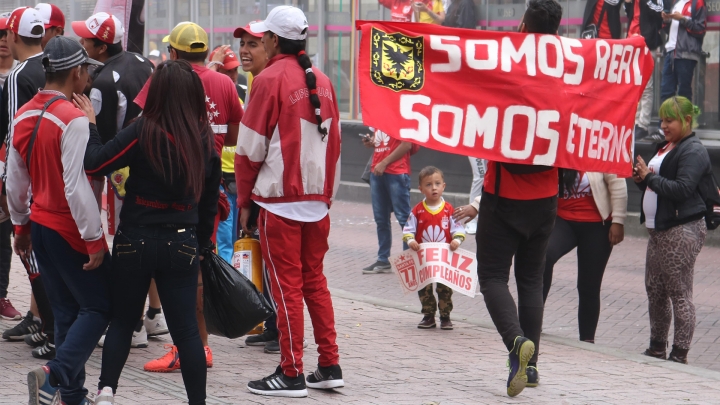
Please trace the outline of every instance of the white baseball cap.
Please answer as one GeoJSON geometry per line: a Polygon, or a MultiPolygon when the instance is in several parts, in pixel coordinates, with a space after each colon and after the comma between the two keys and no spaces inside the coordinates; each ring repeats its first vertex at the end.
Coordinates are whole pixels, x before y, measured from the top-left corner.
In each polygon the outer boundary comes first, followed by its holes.
{"type": "Polygon", "coordinates": [[[44,21],[37,9],[29,7],[22,7],[14,10],[7,21],[7,28],[16,34],[28,38],[42,38],[44,35],[44,21]],[[36,31],[40,34],[33,34],[32,32],[37,26],[41,26],[43,31],[36,31]]]}
{"type": "Polygon", "coordinates": [[[303,40],[307,38],[308,23],[305,15],[300,9],[292,6],[278,6],[271,10],[267,17],[264,21],[259,22],[249,25],[252,31],[258,33],[263,33],[269,31],[283,38],[294,40],[303,40]]]}
{"type": "Polygon", "coordinates": [[[124,28],[121,21],[113,15],[103,12],[92,15],[86,21],[74,21],[71,25],[75,34],[82,38],[87,39],[95,38],[103,42],[110,44],[116,44],[122,41],[124,34],[124,28]]]}

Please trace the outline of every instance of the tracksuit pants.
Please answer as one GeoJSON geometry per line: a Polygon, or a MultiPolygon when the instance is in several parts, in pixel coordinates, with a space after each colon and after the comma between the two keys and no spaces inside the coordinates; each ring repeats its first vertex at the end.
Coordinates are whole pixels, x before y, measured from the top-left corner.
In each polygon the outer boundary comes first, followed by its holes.
{"type": "Polygon", "coordinates": [[[284,374],[289,377],[296,377],[303,373],[304,301],[307,306],[313,327],[315,341],[318,346],[319,359],[318,364],[324,367],[339,364],[339,358],[332,302],[323,270],[324,257],[329,248],[328,241],[330,226],[329,215],[317,222],[302,222],[291,220],[261,209],[258,221],[263,258],[267,268],[269,279],[268,287],[277,306],[277,324],[281,358],[280,365],[284,374]]]}

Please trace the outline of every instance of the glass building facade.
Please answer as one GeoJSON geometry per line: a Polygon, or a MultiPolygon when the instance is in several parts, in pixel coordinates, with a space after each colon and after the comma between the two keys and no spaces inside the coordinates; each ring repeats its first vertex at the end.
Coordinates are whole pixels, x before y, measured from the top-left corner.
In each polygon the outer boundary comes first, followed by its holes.
{"type": "MultiPolygon", "coordinates": [[[[154,49],[167,53],[161,41],[177,23],[187,20],[197,22],[210,33],[211,47],[223,44],[230,44],[237,51],[240,42],[231,35],[236,27],[243,26],[252,21],[263,19],[271,9],[279,5],[287,4],[299,7],[306,13],[310,27],[308,45],[308,52],[312,57],[315,65],[325,72],[334,83],[341,112],[344,119],[360,119],[359,99],[356,72],[356,58],[360,35],[353,29],[355,20],[389,20],[389,10],[379,5],[377,0],[147,0],[144,12],[145,20],[145,54],[154,49]]],[[[706,0],[708,11],[708,25],[703,48],[707,55],[704,62],[698,64],[694,82],[694,101],[702,110],[699,132],[703,138],[720,140],[720,115],[718,111],[720,88],[720,0],[706,0]]],[[[525,8],[525,0],[475,0],[478,18],[477,29],[516,31],[525,8]]],[[[564,13],[559,35],[578,38],[580,34],[585,1],[565,0],[561,2],[564,13]]],[[[96,2],[91,0],[57,0],[52,3],[61,7],[66,14],[68,35],[72,35],[68,21],[85,19],[92,14],[96,2]]],[[[0,0],[0,11],[10,11],[17,6],[32,5],[40,1],[10,0],[0,0]]],[[[656,103],[659,96],[661,55],[656,60],[656,103]]],[[[628,22],[623,18],[625,31],[628,22]]]]}

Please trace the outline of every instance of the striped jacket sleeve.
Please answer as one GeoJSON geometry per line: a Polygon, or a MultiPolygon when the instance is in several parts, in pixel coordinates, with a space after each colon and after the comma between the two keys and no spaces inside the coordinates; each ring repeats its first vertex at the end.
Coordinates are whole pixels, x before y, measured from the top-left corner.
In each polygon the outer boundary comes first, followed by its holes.
{"type": "Polygon", "coordinates": [[[7,191],[8,207],[12,223],[14,226],[16,234],[30,234],[30,195],[31,181],[29,173],[24,160],[19,153],[11,143],[8,149],[8,154],[6,167],[7,179],[6,185],[7,191]]]}
{"type": "Polygon", "coordinates": [[[415,235],[417,231],[417,218],[415,215],[414,209],[410,214],[404,227],[403,228],[403,241],[407,242],[411,240],[415,239],[415,235]]]}
{"type": "Polygon", "coordinates": [[[279,104],[277,96],[278,90],[281,85],[277,80],[265,80],[260,75],[253,82],[251,102],[247,103],[247,108],[241,121],[236,150],[235,171],[237,190],[237,197],[238,207],[247,208],[251,206],[251,196],[260,170],[266,158],[270,140],[277,127],[279,114],[279,104]]]}

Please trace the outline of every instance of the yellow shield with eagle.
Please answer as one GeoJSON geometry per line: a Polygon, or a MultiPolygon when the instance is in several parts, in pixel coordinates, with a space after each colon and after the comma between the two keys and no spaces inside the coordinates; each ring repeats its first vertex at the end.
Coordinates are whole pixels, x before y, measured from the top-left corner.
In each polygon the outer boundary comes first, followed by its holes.
{"type": "Polygon", "coordinates": [[[389,88],[395,91],[405,90],[410,91],[418,91],[424,86],[424,36],[412,37],[399,33],[388,34],[376,28],[372,28],[371,35],[371,79],[376,85],[389,88]]]}

